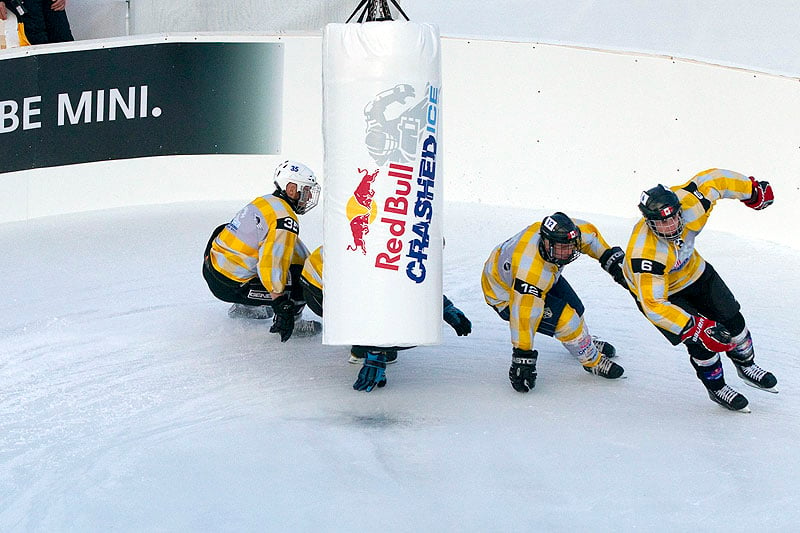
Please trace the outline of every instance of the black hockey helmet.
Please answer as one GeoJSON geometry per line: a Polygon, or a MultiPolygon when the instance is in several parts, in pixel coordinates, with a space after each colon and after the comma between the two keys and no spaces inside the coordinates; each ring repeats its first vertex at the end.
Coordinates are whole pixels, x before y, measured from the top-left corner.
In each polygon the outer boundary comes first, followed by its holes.
{"type": "Polygon", "coordinates": [[[645,219],[648,226],[656,235],[667,240],[676,240],[680,238],[684,227],[684,223],[681,205],[677,196],[672,190],[660,184],[641,193],[638,207],[645,219]]]}
{"type": "Polygon", "coordinates": [[[568,216],[561,212],[557,212],[544,218],[541,223],[540,229],[539,252],[544,260],[560,266],[566,265],[579,257],[582,243],[580,230],[568,216]]]}

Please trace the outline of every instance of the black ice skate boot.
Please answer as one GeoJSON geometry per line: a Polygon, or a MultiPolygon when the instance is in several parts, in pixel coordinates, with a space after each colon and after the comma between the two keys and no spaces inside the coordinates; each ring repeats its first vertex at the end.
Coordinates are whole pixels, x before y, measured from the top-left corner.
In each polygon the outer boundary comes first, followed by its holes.
{"type": "Polygon", "coordinates": [[[303,318],[296,318],[294,326],[293,335],[295,337],[309,337],[318,335],[322,330],[322,324],[318,321],[302,319],[303,318]]]}
{"type": "Polygon", "coordinates": [[[305,306],[304,303],[299,305],[296,300],[295,303],[297,310],[295,311],[294,326],[292,335],[296,338],[316,336],[322,332],[322,325],[319,321],[302,319],[302,312],[305,306]]]}
{"type": "Polygon", "coordinates": [[[596,365],[592,366],[583,366],[584,370],[590,373],[609,379],[615,379],[619,378],[623,375],[624,371],[623,367],[612,361],[606,355],[601,355],[596,365]]]}
{"type": "Polygon", "coordinates": [[[777,379],[772,373],[764,370],[754,363],[754,353],[751,336],[749,331],[746,327],[741,333],[731,339],[737,344],[734,348],[727,352],[728,357],[732,360],[740,377],[747,385],[770,392],[777,393],[777,379]]]}
{"type": "Polygon", "coordinates": [[[606,357],[611,358],[615,357],[616,353],[615,347],[610,343],[606,341],[601,340],[595,336],[592,336],[592,341],[597,348],[600,353],[606,357]]]}
{"type": "Polygon", "coordinates": [[[748,400],[742,395],[727,385],[723,385],[723,387],[716,390],[708,389],[708,393],[711,400],[728,409],[733,411],[750,412],[748,405],[748,400]]]}
{"type": "Polygon", "coordinates": [[[566,342],[562,341],[565,348],[574,356],[575,356],[586,371],[595,375],[610,379],[616,379],[621,377],[625,370],[621,366],[610,360],[616,352],[613,346],[609,343],[598,339],[589,335],[584,325],[583,330],[579,336],[572,340],[566,342]]]}
{"type": "Polygon", "coordinates": [[[759,389],[774,393],[778,393],[777,384],[777,380],[772,373],[764,370],[753,362],[749,364],[741,365],[735,363],[736,369],[738,374],[746,384],[759,389]]]}
{"type": "Polygon", "coordinates": [[[695,369],[698,377],[706,388],[710,399],[716,403],[732,411],[746,412],[750,412],[747,398],[733,389],[725,383],[723,370],[720,358],[718,354],[713,354],[712,358],[705,360],[701,360],[694,357],[690,357],[691,364],[695,369]]]}

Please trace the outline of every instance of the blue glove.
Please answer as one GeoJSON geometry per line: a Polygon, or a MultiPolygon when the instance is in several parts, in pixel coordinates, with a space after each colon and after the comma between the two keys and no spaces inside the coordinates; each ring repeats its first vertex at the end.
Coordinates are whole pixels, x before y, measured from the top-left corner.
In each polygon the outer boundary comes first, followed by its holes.
{"type": "Polygon", "coordinates": [[[356,390],[370,392],[377,385],[379,388],[385,386],[387,381],[385,375],[385,371],[387,358],[385,353],[381,352],[367,352],[362,368],[359,373],[358,378],[352,387],[356,390]]]}
{"type": "Polygon", "coordinates": [[[454,329],[458,336],[465,336],[471,333],[471,323],[462,311],[458,308],[445,296],[443,296],[443,320],[454,329]]]}

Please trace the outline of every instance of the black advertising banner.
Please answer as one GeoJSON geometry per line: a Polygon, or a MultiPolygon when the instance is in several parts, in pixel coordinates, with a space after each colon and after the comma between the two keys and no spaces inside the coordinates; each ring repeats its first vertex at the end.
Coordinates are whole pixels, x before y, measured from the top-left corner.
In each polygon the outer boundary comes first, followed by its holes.
{"type": "Polygon", "coordinates": [[[0,60],[0,173],[96,161],[166,155],[223,154],[275,154],[280,153],[283,61],[283,45],[279,43],[164,42],[164,43],[44,54],[0,60]]]}

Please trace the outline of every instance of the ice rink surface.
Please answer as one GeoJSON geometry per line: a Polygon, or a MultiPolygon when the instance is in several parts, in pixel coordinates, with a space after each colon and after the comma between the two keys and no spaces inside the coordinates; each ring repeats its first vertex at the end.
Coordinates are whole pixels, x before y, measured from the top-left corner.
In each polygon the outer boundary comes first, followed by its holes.
{"type": "MultiPolygon", "coordinates": [[[[752,414],[731,413],[712,403],[692,371],[684,348],[670,346],[636,309],[632,299],[588,256],[566,267],[565,276],[584,300],[589,331],[615,344],[628,379],[608,381],[590,375],[554,340],[537,336],[539,375],[534,392],[517,394],[506,379],[511,349],[507,327],[482,300],[480,270],[492,247],[550,212],[471,204],[445,204],[445,293],[473,320],[473,335],[458,338],[444,322],[444,345],[407,350],[387,371],[388,386],[368,394],[351,390],[359,367],[348,364],[346,347],[322,346],[319,339],[293,339],[283,345],[263,321],[231,320],[226,305],[212,298],[200,274],[203,249],[213,227],[230,219],[243,202],[218,202],[135,207],[0,224],[0,293],[0,530],[9,531],[494,531],[791,531],[800,523],[798,438],[800,434],[798,288],[799,252],[780,245],[707,230],[698,238],[697,249],[720,273],[736,295],[753,334],[758,362],[779,377],[777,396],[744,386],[726,359],[727,381],[750,399],[752,414]]],[[[569,212],[596,224],[610,243],[624,246],[634,220],[569,212]]],[[[312,249],[322,242],[321,207],[301,219],[301,237],[312,249]]],[[[742,206],[742,224],[758,214],[742,206]]],[[[381,305],[368,299],[353,305],[381,305]]]]}

